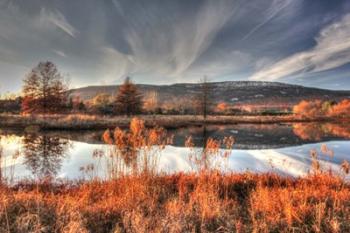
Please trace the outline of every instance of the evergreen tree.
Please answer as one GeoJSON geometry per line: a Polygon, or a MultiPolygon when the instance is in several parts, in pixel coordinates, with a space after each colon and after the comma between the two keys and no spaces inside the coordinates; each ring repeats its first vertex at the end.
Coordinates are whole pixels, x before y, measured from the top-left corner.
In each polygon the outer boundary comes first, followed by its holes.
{"type": "Polygon", "coordinates": [[[132,115],[136,114],[141,113],[142,107],[142,96],[139,91],[135,84],[132,83],[131,78],[127,77],[124,82],[124,84],[120,86],[117,94],[115,102],[116,108],[116,112],[119,114],[125,114],[129,116],[132,115]]]}

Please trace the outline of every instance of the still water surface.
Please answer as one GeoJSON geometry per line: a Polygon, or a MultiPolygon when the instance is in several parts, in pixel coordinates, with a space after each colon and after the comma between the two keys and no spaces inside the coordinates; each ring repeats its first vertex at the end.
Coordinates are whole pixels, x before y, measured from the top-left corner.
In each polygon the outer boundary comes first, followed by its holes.
{"type": "MultiPolygon", "coordinates": [[[[227,157],[219,156],[208,162],[212,165],[227,172],[241,172],[245,171],[258,172],[267,172],[272,171],[286,175],[299,176],[307,174],[310,170],[312,159],[310,155],[310,150],[316,150],[322,168],[326,169],[339,170],[339,165],[345,160],[350,160],[350,128],[349,124],[319,123],[300,123],[296,124],[247,124],[183,128],[167,132],[174,135],[174,141],[172,145],[168,145],[162,150],[157,150],[149,155],[156,171],[164,173],[189,172],[197,169],[190,157],[194,150],[184,147],[187,136],[192,136],[196,149],[200,151],[206,139],[210,137],[220,139],[226,136],[234,136],[235,144],[227,157]]],[[[49,176],[58,179],[90,179],[96,177],[107,179],[111,176],[111,168],[116,167],[126,169],[133,163],[122,158],[117,161],[110,156],[111,146],[104,144],[101,139],[102,131],[50,131],[35,133],[25,133],[21,131],[10,129],[0,129],[0,142],[3,152],[0,174],[12,182],[24,179],[37,179],[49,176]]],[[[135,163],[139,163],[143,159],[138,159],[135,163]]]]}

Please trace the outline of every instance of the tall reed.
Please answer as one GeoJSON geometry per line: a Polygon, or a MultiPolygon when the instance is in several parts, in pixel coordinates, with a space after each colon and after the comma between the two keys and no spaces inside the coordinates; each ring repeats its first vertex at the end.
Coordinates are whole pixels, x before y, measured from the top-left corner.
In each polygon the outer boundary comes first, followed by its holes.
{"type": "Polygon", "coordinates": [[[130,173],[134,175],[143,173],[152,174],[156,173],[160,153],[165,147],[167,145],[172,143],[173,137],[168,135],[165,129],[160,127],[150,128],[146,128],[144,121],[138,118],[133,118],[131,121],[129,130],[123,130],[119,128],[116,128],[113,133],[107,129],[103,135],[103,141],[112,146],[109,156],[110,160],[107,162],[111,165],[110,170],[111,177],[118,177],[118,175],[123,174],[130,173]]]}

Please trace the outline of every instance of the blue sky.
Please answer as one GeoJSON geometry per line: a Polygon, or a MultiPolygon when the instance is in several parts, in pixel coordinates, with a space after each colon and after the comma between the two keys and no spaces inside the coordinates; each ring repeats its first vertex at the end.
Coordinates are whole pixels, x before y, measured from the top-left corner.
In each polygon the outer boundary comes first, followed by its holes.
{"type": "Polygon", "coordinates": [[[0,0],[0,92],[20,92],[23,78],[39,61],[50,60],[57,64],[60,71],[70,82],[71,87],[94,85],[119,84],[128,74],[136,83],[167,84],[181,82],[195,82],[205,75],[212,81],[241,80],[278,81],[332,89],[350,89],[350,1],[344,0],[162,0],[0,0]]]}

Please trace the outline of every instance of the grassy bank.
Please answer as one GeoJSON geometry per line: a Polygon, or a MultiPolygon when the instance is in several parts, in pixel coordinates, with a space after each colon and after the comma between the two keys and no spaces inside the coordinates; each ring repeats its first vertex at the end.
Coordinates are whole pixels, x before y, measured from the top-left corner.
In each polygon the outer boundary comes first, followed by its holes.
{"type": "MultiPolygon", "coordinates": [[[[66,129],[70,130],[77,129],[102,129],[120,127],[126,127],[130,124],[131,117],[117,116],[113,117],[92,115],[37,115],[33,116],[7,115],[0,115],[0,126],[5,127],[10,127],[25,128],[29,126],[37,126],[43,129],[66,129]]],[[[208,116],[206,123],[209,124],[225,124],[248,123],[254,123],[258,124],[263,123],[273,123],[296,122],[327,121],[343,121],[349,119],[340,119],[324,117],[312,118],[307,118],[295,115],[284,115],[282,116],[208,116]]],[[[142,115],[138,117],[145,121],[146,126],[159,126],[167,128],[175,128],[180,127],[201,125],[204,121],[201,116],[187,115],[142,115]]]]}
{"type": "Polygon", "coordinates": [[[319,174],[297,179],[285,178],[272,174],[253,175],[248,173],[223,175],[215,172],[210,173],[165,175],[159,176],[142,175],[123,177],[107,182],[95,181],[72,185],[67,184],[55,185],[45,183],[29,184],[23,184],[10,188],[3,185],[0,189],[0,232],[159,232],[350,232],[350,186],[340,178],[327,174],[319,174]]]}

